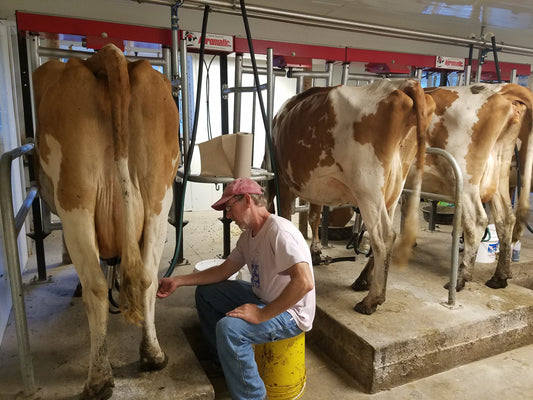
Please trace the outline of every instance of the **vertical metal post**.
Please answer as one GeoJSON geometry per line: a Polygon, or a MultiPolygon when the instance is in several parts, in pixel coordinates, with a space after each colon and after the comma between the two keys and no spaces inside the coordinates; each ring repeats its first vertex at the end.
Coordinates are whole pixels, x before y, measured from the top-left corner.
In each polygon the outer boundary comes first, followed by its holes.
{"type": "Polygon", "coordinates": [[[517,83],[517,71],[516,69],[513,69],[511,70],[510,83],[517,83]]]}
{"type": "Polygon", "coordinates": [[[333,80],[333,73],[334,71],[333,66],[333,62],[327,62],[326,65],[326,70],[328,73],[328,75],[326,79],[326,86],[332,86],[333,80]]]}
{"type": "MultiPolygon", "coordinates": [[[[273,128],[274,98],[275,81],[273,67],[273,48],[267,48],[267,70],[266,74],[267,82],[267,116],[269,127],[268,131],[264,133],[267,135],[272,135],[273,128]]],[[[270,153],[267,140],[265,140],[265,169],[269,171],[273,171],[270,153]]],[[[258,95],[262,96],[262,93],[258,93],[258,95]]]]}
{"type": "Polygon", "coordinates": [[[26,315],[22,286],[22,282],[17,241],[18,232],[16,232],[14,215],[12,203],[11,165],[13,160],[33,148],[33,145],[26,145],[22,147],[3,154],[0,160],[0,179],[2,190],[0,190],[0,196],[1,214],[3,222],[3,231],[9,280],[10,284],[13,306],[20,364],[24,391],[26,395],[32,395],[35,391],[34,373],[30,350],[29,336],[26,315]]]}
{"type": "MultiPolygon", "coordinates": [[[[241,92],[235,90],[234,97],[234,113],[233,128],[233,132],[240,132],[241,108],[242,100],[242,96],[241,92]]],[[[243,69],[243,54],[239,54],[235,56],[235,87],[242,87],[243,69]]]]}
{"type": "Polygon", "coordinates": [[[471,65],[469,65],[466,67],[465,74],[464,85],[469,86],[471,82],[471,65]]]}
{"type": "Polygon", "coordinates": [[[475,83],[480,83],[481,81],[482,66],[484,62],[484,56],[483,49],[480,49],[479,51],[477,68],[475,80],[475,83]]]}
{"type": "MultiPolygon", "coordinates": [[[[24,113],[24,123],[26,130],[26,137],[35,138],[34,130],[35,122],[31,80],[31,75],[37,63],[36,58],[38,59],[37,48],[37,37],[27,38],[18,32],[19,58],[22,88],[22,94],[24,113]],[[31,52],[27,47],[31,47],[31,52]]],[[[47,277],[46,270],[46,264],[44,246],[44,238],[48,235],[43,232],[40,200],[36,199],[32,204],[32,211],[34,228],[34,232],[28,235],[34,240],[37,261],[38,277],[38,281],[45,281],[47,277]]],[[[32,161],[28,165],[28,172],[30,181],[34,182],[36,179],[32,161]]]]}
{"type": "Polygon", "coordinates": [[[329,218],[329,207],[327,206],[323,206],[322,211],[321,232],[321,244],[323,247],[327,247],[328,245],[329,240],[328,236],[329,218]]]}
{"type": "Polygon", "coordinates": [[[348,81],[349,71],[350,63],[343,63],[342,66],[342,70],[341,83],[342,85],[346,85],[348,81]]]}
{"type": "Polygon", "coordinates": [[[296,89],[297,93],[298,93],[302,92],[305,84],[304,83],[304,76],[298,76],[297,79],[297,85],[296,89]]]}
{"type": "Polygon", "coordinates": [[[172,59],[171,61],[172,54],[171,50],[166,47],[162,49],[162,57],[164,61],[163,70],[164,75],[171,81],[172,81],[172,59]]]}
{"type": "MultiPolygon", "coordinates": [[[[222,219],[223,225],[223,258],[226,258],[230,254],[231,248],[231,243],[230,230],[231,220],[226,217],[226,211],[224,210],[222,219]]],[[[221,92],[221,134],[224,135],[229,133],[229,115],[228,98],[221,92]]],[[[220,81],[221,87],[227,87],[228,83],[228,70],[227,55],[223,54],[220,57],[220,81]]]]}
{"type": "Polygon", "coordinates": [[[187,55],[186,42],[183,40],[179,40],[179,53],[181,76],[180,82],[181,96],[181,103],[182,111],[181,115],[182,119],[183,137],[183,148],[184,157],[185,161],[189,150],[190,133],[189,108],[189,79],[187,59],[187,55]]]}

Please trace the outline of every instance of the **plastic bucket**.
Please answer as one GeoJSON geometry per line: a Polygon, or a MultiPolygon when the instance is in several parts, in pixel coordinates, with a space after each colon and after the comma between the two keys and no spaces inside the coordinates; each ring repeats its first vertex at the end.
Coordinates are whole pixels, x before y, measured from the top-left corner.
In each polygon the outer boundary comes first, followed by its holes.
{"type": "Polygon", "coordinates": [[[258,368],[259,373],[265,385],[269,400],[291,400],[300,398],[303,394],[305,390],[306,380],[305,355],[305,332],[294,337],[274,342],[270,342],[255,346],[255,358],[258,368]]]}
{"type": "MultiPolygon", "coordinates": [[[[225,261],[224,259],[220,259],[216,258],[218,259],[209,259],[201,261],[196,264],[194,268],[197,272],[206,270],[215,266],[217,266],[221,264],[225,261]]],[[[228,280],[234,280],[237,278],[238,272],[229,277],[228,280]]]]}
{"type": "Polygon", "coordinates": [[[476,262],[483,263],[492,263],[496,261],[496,255],[499,251],[499,241],[494,224],[490,224],[488,227],[490,235],[488,241],[482,241],[479,246],[476,258],[476,262]]]}

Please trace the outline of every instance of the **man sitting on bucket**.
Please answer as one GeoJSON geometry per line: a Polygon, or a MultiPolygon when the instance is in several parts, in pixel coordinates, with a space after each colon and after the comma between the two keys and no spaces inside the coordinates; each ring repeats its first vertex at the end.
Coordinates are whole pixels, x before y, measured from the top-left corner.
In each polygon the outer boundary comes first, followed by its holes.
{"type": "Polygon", "coordinates": [[[314,278],[310,250],[303,236],[291,222],[268,211],[262,189],[255,181],[242,177],[231,182],[225,189],[220,200],[211,206],[216,210],[226,210],[226,216],[235,222],[243,231],[238,240],[235,248],[221,265],[191,274],[161,279],[157,296],[164,299],[179,287],[196,285],[196,305],[202,330],[217,361],[221,365],[232,399],[253,400],[266,398],[265,386],[259,375],[252,344],[260,344],[289,338],[311,329],[315,313],[315,299],[314,278]],[[251,282],[227,279],[246,264],[250,272],[251,282]]]}

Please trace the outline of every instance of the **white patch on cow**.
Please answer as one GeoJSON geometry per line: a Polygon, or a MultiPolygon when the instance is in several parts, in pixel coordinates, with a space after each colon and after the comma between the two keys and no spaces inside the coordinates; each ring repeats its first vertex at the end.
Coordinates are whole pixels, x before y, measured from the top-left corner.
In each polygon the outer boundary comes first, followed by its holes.
{"type": "MultiPolygon", "coordinates": [[[[460,166],[462,171],[467,172],[466,164],[468,151],[471,143],[474,125],[479,121],[478,114],[481,107],[486,103],[487,99],[495,93],[493,90],[486,89],[476,94],[471,93],[471,87],[456,87],[452,89],[446,89],[458,94],[458,98],[445,112],[442,116],[432,118],[430,125],[430,130],[434,129],[435,124],[442,121],[454,139],[447,142],[445,149],[452,154],[454,154],[456,159],[460,166]],[[453,135],[453,132],[461,132],[461,135],[453,135]],[[459,138],[464,139],[463,141],[457,139],[459,138]]],[[[463,177],[467,185],[469,181],[468,177],[463,177]]]]}
{"type": "MultiPolygon", "coordinates": [[[[381,195],[381,191],[376,191],[375,188],[382,188],[385,183],[384,170],[371,144],[362,144],[350,139],[348,143],[343,143],[334,147],[332,154],[337,163],[329,166],[318,166],[310,172],[310,184],[302,185],[301,198],[308,199],[320,198],[326,204],[331,206],[345,204],[357,204],[361,195],[381,195]],[[343,172],[339,174],[339,164],[343,172]]],[[[288,176],[292,176],[292,169],[289,163],[288,176]]],[[[325,157],[327,153],[322,153],[321,158],[325,157]]]]}
{"type": "Polygon", "coordinates": [[[416,81],[412,80],[396,80],[382,79],[384,80],[374,81],[372,84],[358,87],[340,86],[330,92],[330,98],[338,116],[350,117],[354,121],[360,122],[364,116],[375,114],[378,110],[379,104],[390,96],[392,91],[401,89],[411,85],[416,81]]]}

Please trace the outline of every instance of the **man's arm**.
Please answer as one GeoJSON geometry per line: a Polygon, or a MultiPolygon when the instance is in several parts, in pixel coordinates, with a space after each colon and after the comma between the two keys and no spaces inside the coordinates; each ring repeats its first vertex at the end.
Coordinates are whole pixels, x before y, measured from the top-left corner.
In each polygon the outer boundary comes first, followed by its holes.
{"type": "Polygon", "coordinates": [[[213,267],[203,271],[196,272],[186,275],[176,276],[160,279],[158,292],[156,294],[158,298],[165,298],[174,292],[178,287],[185,286],[189,286],[204,285],[224,281],[240,269],[238,265],[229,260],[226,260],[218,266],[213,267]]]}
{"type": "Polygon", "coordinates": [[[301,262],[289,268],[286,272],[291,278],[289,283],[276,299],[261,308],[254,304],[245,304],[227,313],[228,316],[240,318],[252,323],[261,323],[270,319],[286,311],[304,297],[305,294],[314,289],[314,282],[312,274],[307,263],[301,262]]]}

